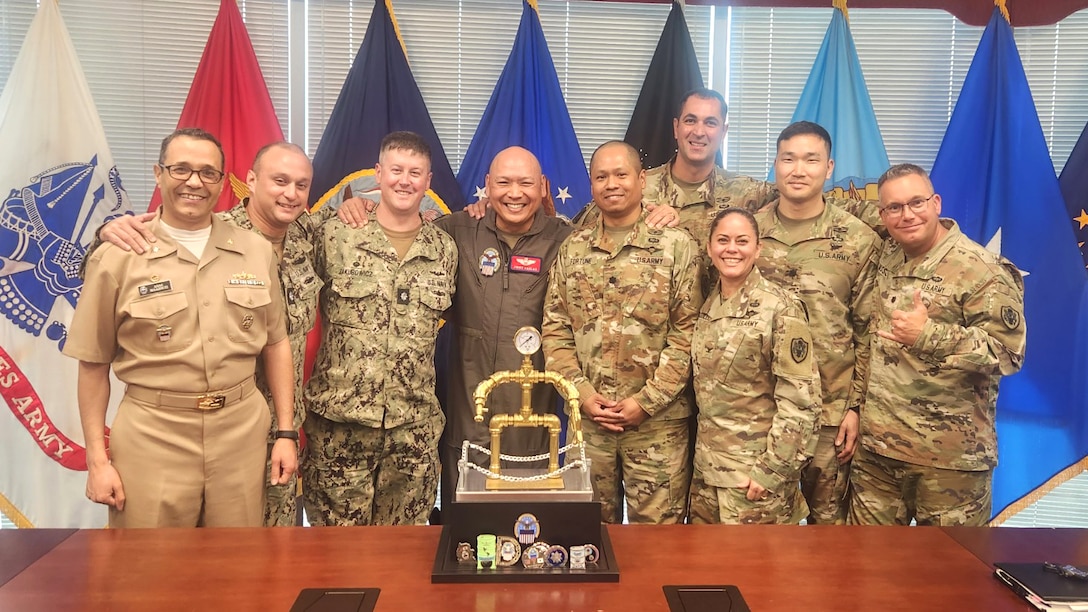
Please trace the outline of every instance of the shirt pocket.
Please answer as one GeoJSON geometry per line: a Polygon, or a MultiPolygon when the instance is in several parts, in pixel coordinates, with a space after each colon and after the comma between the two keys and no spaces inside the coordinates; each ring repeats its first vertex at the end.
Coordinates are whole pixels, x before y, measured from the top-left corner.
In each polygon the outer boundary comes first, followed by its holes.
{"type": "Polygon", "coordinates": [[[131,329],[123,332],[125,336],[135,339],[148,338],[146,342],[140,339],[139,343],[151,353],[169,353],[181,350],[191,345],[197,335],[196,330],[192,327],[195,322],[192,317],[187,316],[188,302],[186,294],[180,292],[156,295],[139,299],[130,303],[128,308],[131,329]]]}
{"type": "Polygon", "coordinates": [[[358,329],[374,327],[380,323],[383,327],[389,318],[388,312],[379,312],[387,306],[388,299],[384,296],[385,291],[377,281],[365,276],[338,276],[330,279],[329,289],[331,293],[330,298],[324,308],[324,312],[330,324],[358,329]]]}
{"type": "Polygon", "coordinates": [[[763,363],[763,335],[753,328],[742,328],[728,331],[718,338],[718,350],[721,351],[721,356],[718,375],[723,385],[739,391],[750,391],[768,377],[770,372],[769,366],[763,363]]]}
{"type": "Polygon", "coordinates": [[[252,344],[259,351],[267,339],[267,307],[272,303],[271,294],[267,286],[224,286],[224,295],[227,305],[225,327],[229,339],[234,342],[252,344]]]}
{"type": "Polygon", "coordinates": [[[288,318],[288,334],[305,333],[312,329],[315,323],[318,304],[318,295],[323,284],[316,274],[309,262],[292,266],[286,270],[283,276],[283,285],[288,318]]]}

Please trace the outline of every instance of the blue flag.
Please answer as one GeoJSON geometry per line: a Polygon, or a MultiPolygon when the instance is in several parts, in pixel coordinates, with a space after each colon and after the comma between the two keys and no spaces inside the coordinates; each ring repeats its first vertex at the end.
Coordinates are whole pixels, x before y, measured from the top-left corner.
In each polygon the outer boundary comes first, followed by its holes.
{"type": "Polygon", "coordinates": [[[340,200],[345,186],[355,185],[355,192],[365,191],[374,186],[373,167],[378,160],[380,141],[390,132],[404,130],[415,132],[424,138],[431,147],[433,179],[428,193],[445,211],[463,209],[464,201],[419,89],[410,70],[403,42],[393,20],[391,4],[388,0],[376,0],[365,36],[340,93],[313,159],[314,179],[310,194],[314,204],[325,204],[331,199],[340,200]],[[368,184],[360,186],[354,183],[360,180],[368,184]]]}
{"type": "Polygon", "coordinates": [[[1088,125],[1085,126],[1065,165],[1059,180],[1060,186],[1069,215],[1074,223],[1074,230],[1084,263],[1088,266],[1088,125]]]}
{"type": "Polygon", "coordinates": [[[1086,335],[1084,294],[1088,279],[1069,222],[1053,166],[1010,25],[999,9],[995,9],[972,61],[932,171],[933,186],[942,197],[942,215],[956,219],[965,235],[1010,259],[1024,274],[1027,335],[1026,358],[1022,371],[1001,381],[997,413],[999,464],[994,475],[993,506],[998,523],[1034,501],[1033,492],[1043,493],[1058,480],[1052,477],[1081,471],[1077,465],[1088,453],[1083,359],[1086,335]]]}
{"type": "Polygon", "coordinates": [[[494,155],[510,146],[521,146],[532,152],[539,160],[551,186],[551,195],[559,214],[571,218],[591,199],[588,175],[534,2],[523,2],[523,11],[512,51],[500,76],[460,168],[458,178],[466,201],[475,201],[484,195],[485,178],[494,155]]]}
{"type": "MultiPolygon", "coordinates": [[[[835,162],[832,175],[825,186],[825,190],[833,190],[836,196],[872,199],[877,199],[876,180],[890,165],[872,105],[848,22],[840,3],[836,1],[831,20],[794,114],[791,122],[806,120],[820,124],[831,134],[833,147],[832,156],[835,162]]],[[[774,180],[774,171],[772,166],[769,180],[774,180]]]]}

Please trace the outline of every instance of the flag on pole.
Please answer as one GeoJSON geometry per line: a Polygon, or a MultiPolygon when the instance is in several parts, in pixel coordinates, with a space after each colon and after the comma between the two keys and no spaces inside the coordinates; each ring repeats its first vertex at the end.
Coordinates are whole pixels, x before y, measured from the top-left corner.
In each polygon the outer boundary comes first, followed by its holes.
{"type": "Polygon", "coordinates": [[[327,204],[336,206],[348,195],[362,196],[376,189],[373,169],[378,160],[381,139],[391,132],[404,130],[418,133],[430,145],[433,177],[424,210],[434,204],[445,212],[464,208],[463,198],[422,96],[409,66],[406,48],[395,19],[391,0],[376,0],[364,38],[333,109],[314,156],[314,182],[310,193],[315,208],[327,204]]]}
{"type": "Polygon", "coordinates": [[[682,7],[674,1],[650,63],[624,139],[640,152],[644,167],[651,168],[665,163],[671,159],[677,147],[673,131],[673,122],[680,99],[689,91],[705,86],[682,7]]]}
{"type": "Polygon", "coordinates": [[[559,214],[571,218],[591,199],[588,174],[542,28],[535,0],[526,0],[513,47],[468,149],[457,177],[466,201],[476,201],[485,195],[484,180],[494,155],[510,146],[521,146],[532,152],[538,159],[550,183],[550,193],[559,214]]]}
{"type": "MultiPolygon", "coordinates": [[[[230,188],[223,188],[215,210],[226,210],[248,195],[246,177],[258,150],[266,144],[283,140],[283,133],[246,28],[235,0],[222,0],[178,123],[178,128],[196,127],[204,129],[218,138],[223,146],[226,160],[225,169],[230,188]]],[[[156,187],[148,210],[156,210],[161,203],[161,197],[156,187]]]]}
{"type": "Polygon", "coordinates": [[[1088,435],[1085,384],[1086,311],[1084,297],[1088,279],[1063,202],[1059,185],[1003,3],[999,0],[969,68],[931,174],[935,190],[942,195],[942,214],[956,219],[965,235],[1010,259],[1024,274],[1027,335],[1026,358],[1021,372],[1002,379],[997,408],[999,463],[994,475],[993,506],[998,523],[1031,503],[1062,480],[1082,471],[1088,451],[1088,435]]]}
{"type": "Polygon", "coordinates": [[[1060,186],[1068,212],[1074,224],[1074,230],[1083,261],[1088,267],[1088,125],[1086,125],[1071,153],[1064,167],[1059,179],[1060,186]]]}
{"type": "MultiPolygon", "coordinates": [[[[110,218],[130,212],[129,201],[112,158],[92,96],[55,0],[42,0],[0,99],[0,214],[0,360],[0,492],[0,509],[20,527],[102,527],[106,522],[106,509],[85,499],[86,458],[77,405],[76,383],[78,362],[60,354],[82,285],[78,272],[86,248],[97,228],[110,218]]],[[[110,419],[121,394],[114,388],[110,419]]]]}
{"type": "MultiPolygon", "coordinates": [[[[837,197],[850,197],[856,199],[877,199],[876,183],[881,174],[889,168],[889,162],[849,25],[845,0],[834,0],[832,18],[790,123],[805,120],[820,124],[830,133],[833,146],[832,157],[836,163],[831,176],[824,188],[837,197]]],[[[768,179],[774,181],[773,165],[768,179]]]]}

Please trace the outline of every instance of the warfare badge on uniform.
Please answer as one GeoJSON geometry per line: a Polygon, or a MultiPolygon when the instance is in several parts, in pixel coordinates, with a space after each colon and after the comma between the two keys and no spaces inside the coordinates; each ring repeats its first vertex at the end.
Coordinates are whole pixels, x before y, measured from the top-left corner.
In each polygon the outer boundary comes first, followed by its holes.
{"type": "Polygon", "coordinates": [[[799,337],[797,337],[792,339],[790,347],[791,349],[791,357],[798,363],[802,363],[807,357],[809,353],[809,342],[799,337]]]}
{"type": "Polygon", "coordinates": [[[242,320],[241,324],[242,330],[249,330],[254,322],[254,317],[250,314],[245,314],[242,320]]]}
{"type": "Polygon", "coordinates": [[[1021,318],[1018,312],[1012,307],[1004,304],[1001,308],[1001,319],[1005,326],[1011,330],[1019,327],[1021,318]]]}
{"type": "Polygon", "coordinates": [[[487,248],[483,253],[480,260],[480,270],[482,275],[489,277],[493,276],[500,264],[500,259],[498,251],[493,248],[487,248]]]}
{"type": "Polygon", "coordinates": [[[170,340],[172,333],[172,327],[167,325],[161,325],[156,329],[158,340],[161,342],[166,342],[170,340]]]}

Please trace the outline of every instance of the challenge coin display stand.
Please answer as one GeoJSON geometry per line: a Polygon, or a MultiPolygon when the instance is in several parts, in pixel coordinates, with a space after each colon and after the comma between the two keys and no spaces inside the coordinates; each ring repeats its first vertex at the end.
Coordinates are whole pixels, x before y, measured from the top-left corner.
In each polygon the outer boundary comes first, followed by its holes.
{"type": "Polygon", "coordinates": [[[522,387],[522,405],[519,413],[493,415],[490,421],[490,450],[464,442],[453,504],[443,510],[443,530],[436,552],[432,575],[432,583],[527,582],[619,582],[619,568],[606,530],[600,521],[600,503],[594,501],[580,428],[580,406],[576,388],[556,373],[533,371],[530,357],[541,347],[539,331],[527,326],[517,331],[514,344],[525,357],[520,370],[497,372],[479,385],[474,394],[477,422],[482,422],[488,396],[499,384],[516,383],[522,387]],[[558,445],[559,419],[555,414],[533,414],[530,399],[532,387],[539,382],[554,385],[567,402],[574,442],[561,450],[558,445]],[[549,455],[522,457],[501,455],[500,440],[502,429],[509,427],[544,427],[550,431],[549,455]],[[548,468],[501,469],[502,462],[537,462],[548,458],[548,468]],[[470,448],[491,456],[488,469],[472,463],[468,459],[470,448]],[[566,453],[567,463],[560,469],[558,463],[560,452],[566,453]]]}

